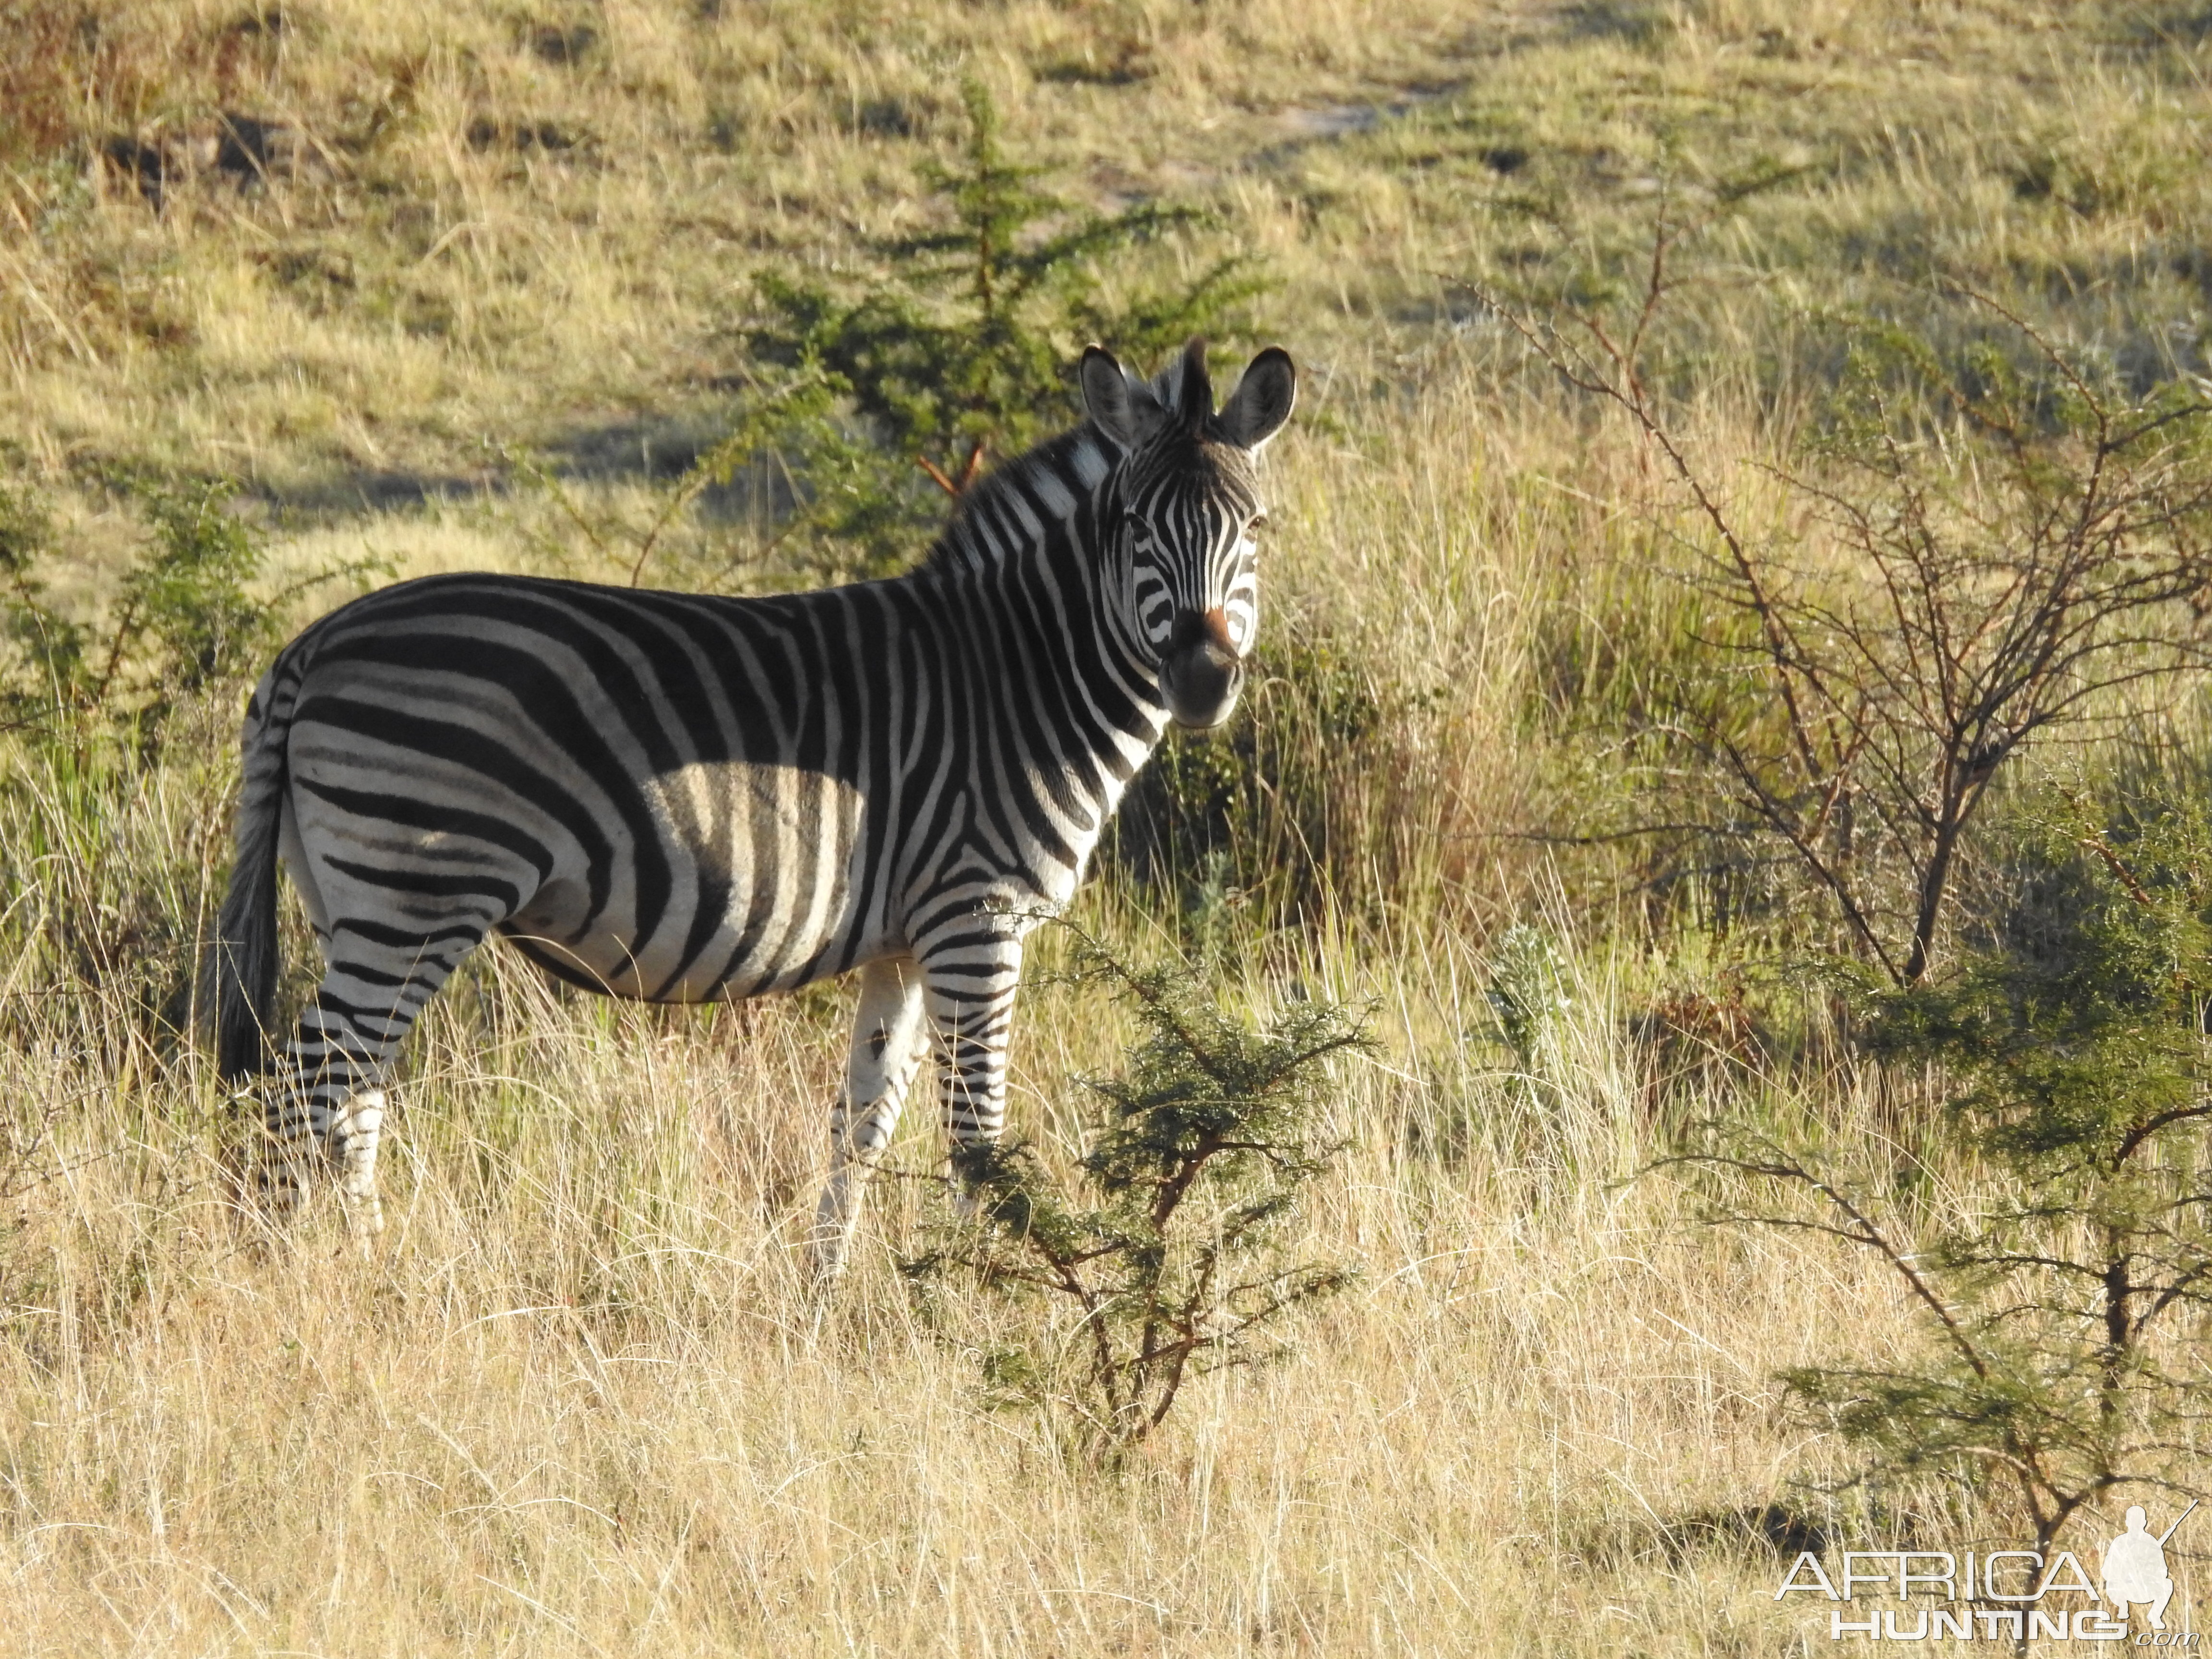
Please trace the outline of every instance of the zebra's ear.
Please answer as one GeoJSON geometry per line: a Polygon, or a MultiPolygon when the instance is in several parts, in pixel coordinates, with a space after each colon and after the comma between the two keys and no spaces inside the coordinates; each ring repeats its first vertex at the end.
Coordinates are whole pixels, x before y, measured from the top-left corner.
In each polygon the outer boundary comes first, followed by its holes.
{"type": "Polygon", "coordinates": [[[1125,451],[1135,449],[1159,427],[1165,412],[1150,388],[1129,375],[1112,354],[1095,343],[1085,350],[1078,374],[1087,411],[1094,424],[1110,441],[1125,451]]]}
{"type": "Polygon", "coordinates": [[[1280,347],[1270,347],[1259,353],[1247,368],[1234,392],[1220,411],[1218,422],[1225,438],[1249,452],[1256,452],[1288,421],[1296,403],[1296,371],[1290,356],[1280,347]]]}

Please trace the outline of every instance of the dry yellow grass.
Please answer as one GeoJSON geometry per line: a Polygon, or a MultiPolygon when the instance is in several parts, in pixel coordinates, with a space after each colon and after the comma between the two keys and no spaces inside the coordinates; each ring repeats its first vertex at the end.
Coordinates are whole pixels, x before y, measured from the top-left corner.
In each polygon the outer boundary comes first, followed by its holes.
{"type": "Polygon", "coordinates": [[[2154,9],[2027,3],[1457,5],[1429,0],[1185,5],[823,6],[303,4],[270,11],[205,0],[89,8],[86,27],[62,0],[13,0],[9,96],[59,149],[16,146],[0,179],[0,417],[51,476],[71,459],[137,459],[234,473],[290,502],[343,509],[391,504],[413,483],[479,477],[489,443],[544,443],[713,409],[742,362],[732,334],[758,269],[854,265],[871,240],[921,222],[916,165],[957,141],[962,74],[993,87],[1016,147],[1079,199],[1153,198],[1220,210],[1220,241],[1261,253],[1284,285],[1261,321],[1352,380],[1397,379],[1457,306],[1444,277],[1569,269],[1642,240],[1661,185],[1688,194],[1793,167],[1789,185],[1755,198],[1715,256],[1724,282],[1703,377],[1717,386],[1756,373],[1775,347],[1768,310],[1885,299],[1941,271],[2057,304],[2087,328],[2157,335],[2193,303],[2188,234],[2205,207],[2201,42],[2154,9]],[[150,212],[131,170],[90,159],[100,143],[213,146],[227,110],[289,129],[268,164],[185,167],[150,212]]]}
{"type": "MultiPolygon", "coordinates": [[[[1938,268],[1989,280],[2125,344],[2187,316],[2204,279],[2184,256],[2204,204],[2203,45],[2163,13],[2058,5],[1777,3],[1462,7],[1436,0],[1001,6],[301,4],[272,30],[228,0],[106,6],[91,34],[46,0],[0,0],[0,30],[49,54],[0,58],[0,118],[23,125],[0,166],[0,427],[62,507],[60,598],[93,608],[138,531],[83,469],[119,460],[238,475],[264,513],[277,580],[372,552],[404,573],[547,559],[603,574],[545,501],[501,490],[501,446],[605,446],[715,427],[750,271],[832,265],[916,220],[916,165],[954,140],[961,71],[995,88],[1014,141],[1073,196],[1202,202],[1284,279],[1266,317],[1311,368],[1301,422],[1279,447],[1269,626],[1323,640],[1396,710],[1387,744],[1334,781],[1353,841],[1389,877],[1303,934],[1237,941],[1226,995],[1260,1008],[1301,985],[1376,1000],[1383,1056],[1343,1067],[1335,1119],[1353,1148],[1306,1218],[1304,1249],[1365,1269],[1280,1368],[1207,1382],[1119,1481],[1071,1463],[1033,1419],[983,1412],[972,1353],[916,1320],[890,1267],[935,1201],[926,1181],[882,1183],[854,1279],[827,1314],[803,1297],[795,1258],[842,1050],[840,994],[672,1018],[556,995],[495,954],[434,1005],[408,1056],[386,1173],[390,1233],[365,1261],[328,1215],[273,1237],[222,1203],[216,1088],[154,1019],[211,906],[225,857],[230,709],[201,708],[143,775],[10,748],[1,799],[0,1167],[25,1176],[0,1208],[0,1653],[1707,1654],[1797,1652],[1815,1614],[1771,1600],[1778,1559],[1729,1517],[1808,1497],[1838,1454],[1780,1415],[1777,1368],[1911,1340],[1891,1284],[1818,1239],[1700,1230],[1680,1189],[1632,1176],[1699,1097],[1668,1096],[1644,1027],[1656,991],[1711,978],[1707,941],[1644,949],[1597,853],[1562,872],[1514,834],[1630,787],[1609,751],[1540,719],[1562,647],[1673,617],[1675,507],[1632,447],[1522,378],[1446,272],[1562,280],[1645,234],[1658,175],[1692,196],[1760,158],[1816,167],[1713,240],[1674,362],[1690,441],[1750,514],[1782,510],[1740,460],[1776,453],[1802,409],[1801,306],[1895,295],[1938,268]],[[1557,1109],[1528,1111],[1490,1041],[1488,933],[1521,917],[1565,939],[1572,981],[1546,1062],[1557,1109]],[[226,108],[288,121],[307,149],[262,185],[205,174],[174,184],[160,214],[85,144],[205,137],[226,108]]],[[[1014,1051],[1016,1124],[1065,1150],[1080,1075],[1112,1066],[1123,1031],[1094,997],[1044,981],[1027,990],[1014,1051]]],[[[1896,1128],[1844,1080],[1817,1104],[1831,1133],[1860,1141],[1896,1128]]],[[[1085,898],[1090,921],[1142,947],[1155,912],[1110,884],[1085,898]]],[[[638,507],[650,486],[616,466],[570,481],[593,507],[638,507]]],[[[707,568],[750,532],[691,522],[671,568],[707,568]]],[[[929,1170],[936,1129],[914,1120],[897,1161],[929,1170]]]]}
{"type": "MultiPolygon", "coordinates": [[[[1370,969],[1420,1046],[1346,1073],[1338,1113],[1357,1150],[1316,1207],[1308,1247],[1360,1261],[1368,1279],[1274,1371],[1206,1384],[1121,1481],[1069,1464],[1033,1419],[982,1413],[969,1356],[916,1325],[875,1250],[820,1326],[801,1291],[794,1248],[836,1037],[828,1020],[787,1006],[762,1012],[749,1034],[558,1006],[508,963],[489,971],[495,1048],[476,1021],[443,1011],[419,1048],[387,1188],[392,1231],[373,1261],[359,1260],[333,1218],[270,1241],[228,1215],[188,1105],[210,1096],[173,1073],[144,1078],[118,1102],[110,1066],[53,1048],[12,1057],[6,1086],[81,1098],[64,1150],[119,1149],[40,1192],[12,1245],[20,1289],[0,1369],[8,1524],[0,1541],[7,1653],[755,1651],[927,1653],[1419,1653],[1790,1651],[1796,1624],[1767,1598],[1776,1560],[1738,1535],[1669,1541],[1695,1518],[1788,1498],[1806,1451],[1777,1425],[1770,1372],[1895,1313],[1886,1287],[1824,1251],[1691,1231],[1666,1187],[1610,1187],[1651,1144],[1637,1062],[1620,1050],[1612,987],[1577,982],[1551,1144],[1483,1131],[1460,1162],[1412,1152],[1407,1118],[1498,1103],[1452,1057],[1449,1033],[1480,1018],[1448,991],[1482,975],[1469,952],[1413,972],[1370,969]]],[[[1030,997],[1018,1084],[1028,1115],[1111,1053],[1095,1008],[1043,993],[1030,997]]],[[[900,1237],[922,1189],[890,1188],[872,1232],[900,1237]]],[[[112,1031],[124,1011],[93,1007],[87,1023],[112,1031]]]]}

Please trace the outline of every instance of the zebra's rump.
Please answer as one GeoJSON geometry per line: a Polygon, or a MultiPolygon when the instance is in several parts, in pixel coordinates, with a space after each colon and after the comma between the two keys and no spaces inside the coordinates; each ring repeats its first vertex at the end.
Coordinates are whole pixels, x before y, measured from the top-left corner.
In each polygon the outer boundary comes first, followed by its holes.
{"type": "Polygon", "coordinates": [[[574,585],[489,578],[403,585],[338,613],[299,642],[287,759],[301,876],[342,951],[349,922],[428,938],[443,927],[505,932],[553,972],[623,995],[684,1001],[787,988],[895,948],[883,916],[860,914],[872,796],[897,791],[840,732],[857,729],[865,684],[805,648],[811,641],[773,601],[749,607],[574,585]]]}

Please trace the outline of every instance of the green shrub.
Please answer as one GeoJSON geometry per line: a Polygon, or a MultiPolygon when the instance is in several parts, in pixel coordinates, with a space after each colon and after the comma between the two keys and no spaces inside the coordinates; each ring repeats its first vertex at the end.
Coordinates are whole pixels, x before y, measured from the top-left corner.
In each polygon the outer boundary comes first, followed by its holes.
{"type": "Polygon", "coordinates": [[[107,481],[144,521],[149,534],[104,609],[85,615],[69,615],[52,602],[40,569],[48,556],[58,555],[51,516],[27,488],[0,486],[0,635],[10,649],[0,665],[0,694],[12,726],[82,745],[96,736],[127,732],[150,744],[180,701],[221,684],[256,676],[281,637],[289,601],[307,586],[381,568],[373,559],[323,571],[272,596],[262,591],[264,553],[252,523],[231,509],[236,487],[228,480],[173,480],[125,474],[107,481]]]}
{"type": "Polygon", "coordinates": [[[0,887],[10,895],[0,943],[33,987],[0,1010],[0,1028],[11,1027],[43,999],[75,999],[83,986],[126,993],[150,1025],[175,1027],[185,1018],[210,872],[222,866],[239,697],[276,647],[302,587],[379,568],[365,560],[269,592],[257,531],[232,508],[228,483],[122,476],[108,481],[145,526],[145,538],[102,605],[64,605],[51,592],[48,571],[80,554],[33,489],[0,482],[0,722],[10,733],[0,748],[0,887]]]}
{"type": "Polygon", "coordinates": [[[1917,1075],[1936,1079],[1942,1109],[1916,1157],[1875,1148],[1838,1159],[1724,1130],[1686,1161],[1735,1170],[1796,1200],[1757,1220],[1825,1231],[1872,1252],[1891,1269],[1920,1316],[1926,1344],[1904,1358],[1849,1359],[1786,1371],[1782,1379],[1800,1411],[1860,1450],[1871,1476],[1927,1476],[2011,1497],[2045,1550],[2072,1517],[2126,1482],[2194,1491],[2174,1473],[2212,1401],[2212,1386],[2192,1356],[2212,1320],[2212,823],[2191,794],[2163,790],[2112,800],[2064,799],[2034,817],[2010,852],[2011,896],[1951,975],[1871,994],[1863,1008],[1869,1046],[1902,1086],[1917,1075]],[[1938,1210],[1930,1191],[1937,1172],[1973,1184],[1954,1208],[1938,1210]]]}
{"type": "Polygon", "coordinates": [[[1038,170],[1008,157],[988,91],[972,79],[963,86],[970,131],[961,166],[925,172],[945,228],[877,247],[881,268],[833,284],[765,272],[756,280],[760,307],[747,339],[757,359],[791,379],[827,381],[836,403],[811,404],[782,423],[778,440],[804,497],[799,510],[810,532],[847,544],[862,569],[896,568],[942,526],[945,495],[963,489],[988,458],[1014,455],[1070,422],[1072,371],[1085,343],[1100,342],[1147,368],[1195,334],[1242,336],[1241,313],[1266,286],[1243,256],[1219,257],[1193,278],[1109,305],[1097,297],[1110,261],[1199,221],[1194,210],[1143,205],[1110,215],[1078,212],[1035,185],[1038,170]]]}
{"type": "Polygon", "coordinates": [[[1192,1375],[1272,1358],[1286,1351],[1273,1334],[1290,1313],[1346,1288],[1354,1275],[1344,1264],[1286,1261],[1282,1235],[1304,1188],[1326,1172],[1341,1147],[1322,1129],[1331,1056],[1365,1047],[1364,1026],[1348,1010],[1326,1002],[1292,1002],[1256,1031],[1219,1010],[1187,971],[1129,968],[1087,941],[1079,950],[1084,982],[1115,987],[1133,1012],[1145,1035],[1122,1075],[1089,1085],[1105,1110],[1077,1168],[1084,1197],[1070,1194],[1030,1146],[1019,1142],[975,1150],[957,1160],[975,1201],[973,1221],[948,1227],[936,1249],[904,1265],[913,1283],[938,1295],[954,1279],[1056,1310],[1015,1343],[988,1348],[982,1364],[995,1402],[1042,1410],[1091,1453],[1109,1462],[1161,1425],[1192,1375]]]}

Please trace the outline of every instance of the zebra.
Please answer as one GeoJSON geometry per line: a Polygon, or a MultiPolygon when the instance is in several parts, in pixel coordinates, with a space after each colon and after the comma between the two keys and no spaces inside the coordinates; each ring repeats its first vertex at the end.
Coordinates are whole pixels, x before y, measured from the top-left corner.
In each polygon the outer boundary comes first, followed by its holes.
{"type": "Polygon", "coordinates": [[[1147,385],[1095,345],[1078,368],[1086,420],[975,482],[923,562],[907,574],[801,593],[735,599],[470,572],[406,580],[356,599],[308,627],[281,651],[247,703],[232,880],[216,925],[218,1072],[229,1085],[261,1096],[266,1197],[289,1208],[321,1170],[364,1237],[382,1227],[374,1179],[391,1060],[422,1007],[472,950],[495,933],[555,978],[620,998],[687,1003],[779,993],[859,969],[860,994],[843,1084],[830,1114],[831,1165],[806,1239],[817,1280],[833,1280],[925,1051],[937,1050],[943,1126],[955,1156],[1002,1133],[1009,1030],[1025,933],[1069,902],[1111,812],[1169,726],[1217,727],[1237,705],[1259,624],[1260,452],[1292,413],[1297,374],[1280,347],[1260,351],[1217,413],[1200,341],[1147,385]],[[278,968],[276,871],[280,857],[310,918],[325,971],[278,1064],[266,1043],[278,968]]]}

